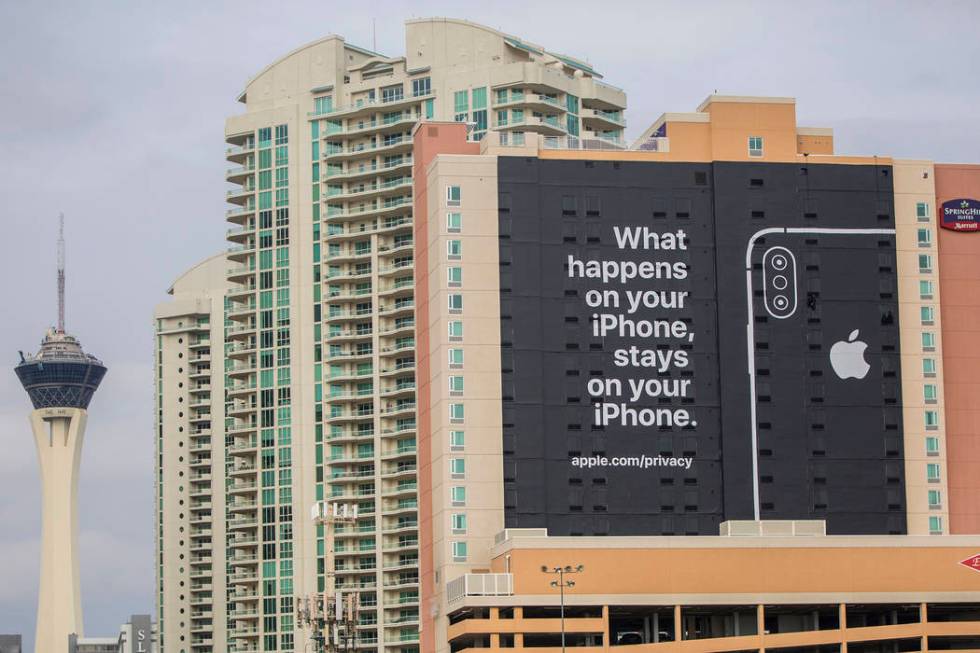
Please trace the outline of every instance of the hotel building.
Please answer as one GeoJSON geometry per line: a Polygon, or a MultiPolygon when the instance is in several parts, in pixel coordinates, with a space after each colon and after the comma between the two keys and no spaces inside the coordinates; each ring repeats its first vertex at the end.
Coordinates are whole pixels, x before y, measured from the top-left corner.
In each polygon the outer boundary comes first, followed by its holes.
{"type": "Polygon", "coordinates": [[[665,113],[626,151],[593,150],[546,135],[517,145],[492,135],[474,143],[460,124],[430,122],[416,127],[415,209],[422,651],[533,650],[559,646],[558,593],[541,567],[585,566],[566,593],[568,645],[594,650],[635,643],[641,651],[681,645],[687,650],[883,651],[976,648],[980,643],[978,497],[972,330],[979,301],[975,224],[948,217],[951,203],[969,215],[979,194],[977,166],[945,166],[926,161],[834,154],[832,130],[797,126],[793,99],[711,96],[693,113],[665,113]],[[630,329],[597,331],[605,316],[677,320],[691,339],[672,344],[672,333],[646,338],[630,329]],[[689,382],[690,392],[611,400],[616,381],[689,382]],[[662,357],[686,351],[681,363],[648,371],[618,355],[643,342],[662,357]],[[635,246],[621,233],[646,227],[658,234],[682,233],[683,247],[635,246]],[[603,419],[595,404],[619,403],[658,415],[659,423],[603,419]],[[687,305],[627,304],[632,293],[671,290],[687,293],[687,305]],[[684,275],[637,277],[641,263],[683,265],[684,275]]]}

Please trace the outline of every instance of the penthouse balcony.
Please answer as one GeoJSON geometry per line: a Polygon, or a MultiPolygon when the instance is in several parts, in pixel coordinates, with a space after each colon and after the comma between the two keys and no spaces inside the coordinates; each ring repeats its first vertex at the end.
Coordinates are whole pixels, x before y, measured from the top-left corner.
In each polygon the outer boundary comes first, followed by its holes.
{"type": "Polygon", "coordinates": [[[397,94],[388,98],[360,99],[356,100],[349,105],[326,108],[320,111],[309,112],[309,117],[315,117],[330,116],[336,118],[353,118],[363,115],[369,115],[381,111],[391,111],[418,103],[436,96],[435,90],[430,89],[428,93],[420,95],[409,95],[397,94]]]}

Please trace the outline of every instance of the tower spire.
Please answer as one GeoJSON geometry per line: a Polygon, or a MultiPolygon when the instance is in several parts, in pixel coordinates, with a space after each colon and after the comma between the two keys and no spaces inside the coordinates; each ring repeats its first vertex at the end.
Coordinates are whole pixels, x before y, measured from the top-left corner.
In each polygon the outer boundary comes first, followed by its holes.
{"type": "Polygon", "coordinates": [[[61,212],[59,220],[59,235],[57,245],[58,266],[57,271],[58,316],[57,325],[58,332],[64,333],[65,329],[65,251],[64,228],[64,214],[61,212]]]}

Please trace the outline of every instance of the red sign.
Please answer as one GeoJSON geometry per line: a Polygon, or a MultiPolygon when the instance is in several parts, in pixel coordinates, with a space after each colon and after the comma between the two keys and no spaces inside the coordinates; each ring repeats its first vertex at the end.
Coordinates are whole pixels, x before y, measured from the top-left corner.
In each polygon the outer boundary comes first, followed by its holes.
{"type": "Polygon", "coordinates": [[[960,564],[965,566],[975,571],[980,572],[980,553],[973,556],[964,560],[960,561],[960,564]]]}

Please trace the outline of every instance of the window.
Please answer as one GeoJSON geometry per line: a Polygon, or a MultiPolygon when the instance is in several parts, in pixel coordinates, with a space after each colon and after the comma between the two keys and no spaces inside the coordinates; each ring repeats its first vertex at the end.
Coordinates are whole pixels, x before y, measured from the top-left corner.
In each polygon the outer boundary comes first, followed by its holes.
{"type": "Polygon", "coordinates": [[[463,350],[459,348],[450,348],[448,351],[449,364],[451,368],[458,368],[462,367],[463,363],[463,350]]]}
{"type": "Polygon", "coordinates": [[[922,362],[923,366],[923,372],[924,376],[931,377],[935,376],[936,372],[936,366],[935,359],[929,358],[924,358],[922,362]]]}
{"type": "Polygon", "coordinates": [[[928,463],[926,468],[927,476],[927,480],[930,482],[940,482],[940,465],[937,463],[928,463]]]}
{"type": "Polygon", "coordinates": [[[460,422],[464,420],[465,411],[464,410],[464,405],[460,403],[450,403],[449,406],[449,416],[451,421],[456,422],[460,422]]]}
{"type": "Polygon", "coordinates": [[[448,294],[448,308],[450,313],[458,313],[462,311],[463,299],[462,295],[458,293],[448,294]]]}
{"type": "Polygon", "coordinates": [[[938,428],[939,419],[938,418],[938,411],[928,410],[924,414],[924,421],[926,429],[930,430],[934,430],[938,428]]]}
{"type": "Polygon", "coordinates": [[[451,489],[451,502],[453,506],[464,506],[466,502],[466,488],[462,486],[453,486],[451,489]]]}
{"type": "Polygon", "coordinates": [[[466,515],[463,513],[453,513],[451,518],[452,530],[452,534],[465,534],[467,529],[466,522],[466,515]]]}
{"type": "Polygon", "coordinates": [[[930,306],[921,306],[920,309],[920,314],[921,324],[926,325],[932,325],[934,322],[934,308],[930,306]]]}
{"type": "Polygon", "coordinates": [[[922,341],[923,350],[927,351],[931,351],[935,349],[935,335],[931,332],[923,332],[921,337],[922,341]]]}
{"type": "Polygon", "coordinates": [[[332,102],[332,96],[322,96],[314,99],[314,112],[318,115],[326,114],[332,112],[333,107],[332,102]]]}
{"type": "Polygon", "coordinates": [[[923,391],[924,401],[927,403],[936,403],[938,394],[937,387],[935,384],[925,384],[923,387],[923,391]]]}
{"type": "Polygon", "coordinates": [[[760,136],[750,136],[748,139],[748,154],[752,157],[759,157],[763,156],[763,138],[760,136]]]}
{"type": "Polygon", "coordinates": [[[459,206],[461,203],[461,188],[458,186],[447,186],[447,205],[452,206],[459,206]]]}
{"type": "Polygon", "coordinates": [[[918,202],[916,205],[916,216],[918,221],[922,222],[926,222],[930,221],[931,216],[930,215],[929,204],[924,202],[918,202]]]}
{"type": "Polygon", "coordinates": [[[447,240],[447,254],[450,259],[457,260],[461,258],[461,240],[447,240]]]}
{"type": "Polygon", "coordinates": [[[412,91],[413,97],[425,96],[431,94],[431,80],[428,76],[424,78],[416,79],[412,80],[412,91]]]}
{"type": "Polygon", "coordinates": [[[917,231],[917,239],[919,247],[929,247],[931,244],[931,230],[924,228],[919,228],[917,231]]]}
{"type": "Polygon", "coordinates": [[[933,282],[929,280],[920,280],[919,284],[920,296],[921,299],[932,299],[934,290],[933,282]]]}
{"type": "Polygon", "coordinates": [[[447,230],[450,232],[457,233],[461,231],[461,213],[447,213],[447,230]]]}
{"type": "Polygon", "coordinates": [[[462,458],[450,458],[450,468],[451,478],[457,479],[461,479],[465,478],[465,460],[462,458]]]}
{"type": "Polygon", "coordinates": [[[454,266],[448,268],[447,271],[448,283],[450,287],[457,287],[461,286],[462,280],[462,267],[454,266]]]}
{"type": "Polygon", "coordinates": [[[474,88],[472,91],[472,106],[474,110],[487,109],[487,90],[485,86],[480,88],[474,88]]]}
{"type": "Polygon", "coordinates": [[[464,431],[450,431],[450,451],[463,451],[465,444],[465,438],[464,431]]]}
{"type": "Polygon", "coordinates": [[[936,509],[941,508],[942,504],[941,497],[941,492],[938,490],[928,490],[928,507],[931,509],[936,509]]]}
{"type": "Polygon", "coordinates": [[[449,376],[449,388],[450,394],[458,396],[463,394],[464,388],[464,380],[463,376],[456,375],[454,376],[449,376]]]}
{"type": "MultiPolygon", "coordinates": [[[[942,522],[942,518],[938,516],[929,516],[929,533],[932,535],[940,535],[943,533],[942,522]]],[[[465,545],[464,547],[464,561],[465,559],[465,545]]]]}
{"type": "Polygon", "coordinates": [[[395,85],[387,87],[381,89],[381,93],[382,103],[394,102],[403,99],[404,95],[404,90],[402,85],[395,85]]]}
{"type": "Polygon", "coordinates": [[[454,541],[452,544],[452,553],[454,562],[465,562],[467,559],[467,544],[463,541],[454,541]]]}
{"type": "Polygon", "coordinates": [[[463,335],[463,322],[458,320],[448,322],[448,333],[450,340],[455,341],[461,340],[463,335]]]}
{"type": "Polygon", "coordinates": [[[925,440],[926,446],[926,454],[929,456],[935,456],[939,455],[940,443],[938,437],[932,436],[927,436],[925,440]]]}
{"type": "Polygon", "coordinates": [[[932,271],[932,260],[931,255],[927,254],[920,254],[918,257],[919,265],[919,269],[920,273],[928,273],[932,271]]]}

